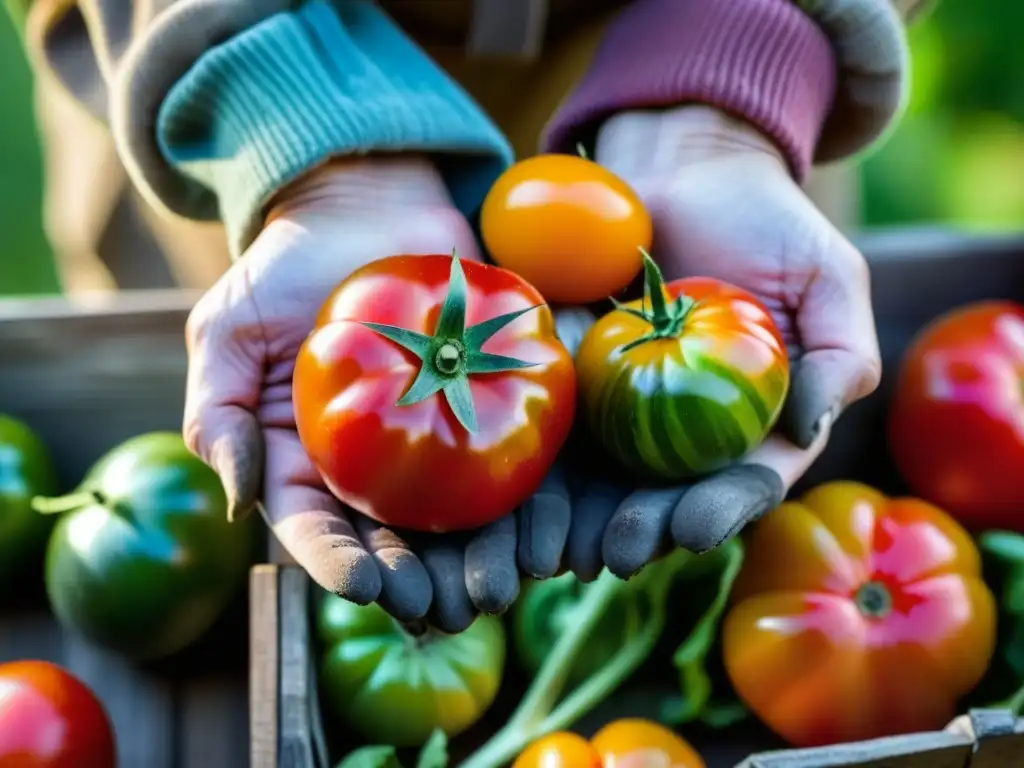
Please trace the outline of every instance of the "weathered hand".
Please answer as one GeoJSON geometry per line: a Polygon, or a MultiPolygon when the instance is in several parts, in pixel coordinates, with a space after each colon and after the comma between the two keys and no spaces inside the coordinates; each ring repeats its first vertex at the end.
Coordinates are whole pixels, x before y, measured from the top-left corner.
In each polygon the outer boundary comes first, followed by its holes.
{"type": "Polygon", "coordinates": [[[190,447],[219,471],[229,498],[231,516],[243,516],[262,498],[262,511],[280,542],[322,587],[360,604],[378,601],[399,620],[423,619],[452,632],[468,626],[478,609],[500,612],[515,600],[519,588],[514,517],[500,520],[474,536],[415,536],[388,529],[342,506],[326,488],[298,440],[292,406],[292,371],[298,349],[312,328],[317,311],[334,287],[355,269],[375,259],[398,254],[450,253],[454,247],[463,259],[480,260],[471,227],[453,206],[438,172],[425,158],[368,159],[333,162],[284,191],[275,202],[264,229],[246,253],[198,303],[189,320],[187,334],[190,359],[184,433],[190,447]]]}
{"type": "MultiPolygon", "coordinates": [[[[695,552],[711,549],[737,533],[748,522],[771,510],[825,448],[833,421],[847,405],[868,394],[878,385],[880,362],[870,298],[868,269],[861,255],[815,207],[793,180],[778,149],[755,129],[705,106],[691,106],[659,113],[624,113],[607,121],[598,135],[595,159],[627,180],[639,193],[652,214],[655,234],[653,254],[668,280],[689,276],[714,276],[752,292],[770,309],[789,349],[792,373],[790,390],[778,431],[736,465],[695,482],[667,488],[644,487],[626,494],[622,484],[601,480],[558,482],[557,475],[533,505],[568,504],[572,493],[571,524],[554,544],[564,566],[586,579],[595,577],[602,564],[620,576],[629,576],[655,557],[671,542],[695,552]]],[[[577,463],[597,462],[593,451],[576,444],[577,463]]],[[[600,472],[586,471],[590,476],[611,477],[603,465],[600,472]]]]}

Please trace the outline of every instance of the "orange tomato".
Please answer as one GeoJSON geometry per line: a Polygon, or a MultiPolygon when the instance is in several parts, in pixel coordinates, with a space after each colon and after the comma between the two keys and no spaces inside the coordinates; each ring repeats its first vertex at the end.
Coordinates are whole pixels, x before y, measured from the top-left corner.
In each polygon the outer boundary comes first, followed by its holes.
{"type": "Polygon", "coordinates": [[[652,220],[636,192],[617,176],[592,161],[574,155],[542,155],[516,163],[497,180],[484,201],[481,213],[481,235],[494,262],[519,274],[538,289],[549,302],[583,304],[598,301],[622,291],[641,270],[641,248],[649,249],[652,237],[652,220]]]}
{"type": "Polygon", "coordinates": [[[526,749],[514,763],[513,768],[706,768],[703,760],[687,742],[671,730],[652,721],[629,718],[615,721],[601,729],[589,742],[579,735],[568,732],[556,732],[537,740],[526,749]]]}
{"type": "Polygon", "coordinates": [[[600,756],[602,768],[704,768],[704,762],[691,745],[670,729],[651,721],[633,718],[614,721],[603,728],[591,739],[591,744],[600,756]]]}
{"type": "Polygon", "coordinates": [[[995,599],[982,580],[979,553],[966,531],[945,512],[916,498],[888,498],[872,488],[852,482],[833,482],[816,487],[797,502],[785,503],[756,524],[733,593],[734,604],[723,623],[723,652],[726,670],[739,696],[767,726],[796,746],[816,746],[941,728],[955,714],[957,700],[978,683],[992,659],[995,636],[995,599]]]}
{"type": "Polygon", "coordinates": [[[522,752],[513,764],[513,768],[602,768],[601,757],[586,739],[572,732],[554,732],[534,742],[522,752]]]}

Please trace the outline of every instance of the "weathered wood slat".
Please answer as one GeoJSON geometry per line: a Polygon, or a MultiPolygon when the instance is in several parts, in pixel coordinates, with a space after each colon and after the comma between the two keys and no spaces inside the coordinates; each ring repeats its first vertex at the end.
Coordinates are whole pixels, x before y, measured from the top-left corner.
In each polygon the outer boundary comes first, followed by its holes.
{"type": "Polygon", "coordinates": [[[252,568],[250,578],[250,665],[249,688],[250,755],[250,768],[278,768],[278,725],[279,693],[278,682],[280,671],[279,640],[280,627],[278,577],[278,567],[271,565],[262,565],[252,568]]]}
{"type": "Polygon", "coordinates": [[[279,630],[280,675],[279,680],[279,738],[281,753],[278,764],[282,768],[312,768],[315,764],[311,711],[312,706],[316,706],[310,686],[312,661],[310,651],[309,620],[309,579],[304,571],[297,567],[278,568],[280,617],[279,630]]]}

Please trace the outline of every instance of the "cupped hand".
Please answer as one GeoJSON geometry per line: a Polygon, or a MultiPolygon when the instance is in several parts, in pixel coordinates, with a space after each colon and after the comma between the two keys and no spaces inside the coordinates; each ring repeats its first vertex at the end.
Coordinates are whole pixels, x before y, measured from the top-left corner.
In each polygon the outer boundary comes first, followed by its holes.
{"type": "MultiPolygon", "coordinates": [[[[602,564],[626,577],[644,566],[671,541],[694,552],[708,551],[735,534],[747,523],[775,507],[825,448],[832,424],[845,407],[873,391],[880,378],[880,360],[870,296],[868,267],[860,253],[817,209],[793,179],[780,150],[756,129],[707,106],[689,106],[667,111],[619,114],[605,123],[598,135],[595,159],[629,182],[642,198],[652,215],[655,236],[652,254],[668,280],[691,276],[715,277],[750,291],[770,310],[791,355],[791,386],[778,429],[740,463],[698,481],[669,487],[647,487],[627,493],[623,486],[593,479],[574,491],[571,483],[557,486],[563,497],[573,491],[571,524],[558,545],[564,545],[564,565],[586,579],[594,577],[602,564]]],[[[577,309],[573,322],[578,336],[589,320],[577,309]]],[[[549,488],[544,504],[559,496],[549,488]]]]}
{"type": "Polygon", "coordinates": [[[292,375],[295,358],[323,302],[339,282],[363,264],[391,255],[457,252],[465,260],[481,259],[471,227],[452,204],[440,175],[428,159],[399,157],[339,161],[328,164],[282,192],[271,207],[264,229],[246,252],[195,306],[187,326],[189,365],[184,433],[190,447],[219,472],[229,499],[230,515],[239,517],[258,505],[281,543],[322,587],[359,604],[377,601],[401,621],[427,618],[435,625],[453,632],[467,627],[479,609],[498,613],[514,601],[519,588],[514,517],[500,520],[473,536],[416,536],[386,528],[341,505],[326,488],[299,441],[292,405],[292,375]]]}

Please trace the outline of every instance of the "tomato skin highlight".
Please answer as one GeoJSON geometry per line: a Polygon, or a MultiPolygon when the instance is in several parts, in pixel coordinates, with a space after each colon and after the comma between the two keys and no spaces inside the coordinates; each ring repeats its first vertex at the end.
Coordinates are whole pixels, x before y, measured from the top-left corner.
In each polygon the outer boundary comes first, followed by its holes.
{"type": "Polygon", "coordinates": [[[513,764],[513,768],[705,768],[705,762],[687,741],[673,731],[655,722],[637,718],[626,718],[611,722],[600,729],[589,742],[583,737],[568,731],[555,732],[536,740],[524,750],[513,764]]]}
{"type": "Polygon", "coordinates": [[[1024,408],[1024,307],[1009,302],[987,301],[964,306],[937,319],[920,332],[904,355],[888,421],[889,444],[895,463],[913,492],[949,511],[970,529],[998,528],[1024,532],[1024,408]]]}
{"type": "Polygon", "coordinates": [[[512,511],[538,487],[568,436],[575,410],[575,376],[570,355],[555,335],[554,318],[538,292],[518,276],[500,268],[469,262],[463,264],[466,282],[465,323],[467,327],[507,313],[533,308],[497,332],[481,346],[485,353],[516,358],[534,365],[516,370],[468,376],[478,424],[472,433],[461,424],[440,391],[413,405],[397,405],[423,367],[416,355],[363,324],[368,321],[431,335],[448,292],[452,256],[392,256],[369,264],[342,282],[323,306],[314,329],[298,353],[294,375],[293,404],[301,442],[332,493],[354,509],[385,524],[415,530],[441,532],[480,527],[512,511]]]}
{"type": "Polygon", "coordinates": [[[704,761],[688,743],[673,731],[657,723],[637,718],[628,718],[615,721],[605,726],[591,739],[591,743],[601,757],[604,768],[644,768],[656,766],[670,768],[705,768],[704,761]]]}
{"type": "Polygon", "coordinates": [[[109,716],[93,693],[79,680],[57,665],[42,661],[27,660],[0,664],[0,768],[116,768],[116,749],[109,716]]]}
{"type": "Polygon", "coordinates": [[[785,503],[754,525],[743,566],[733,590],[733,604],[723,623],[723,653],[726,670],[739,696],[765,724],[796,747],[810,747],[941,728],[955,715],[957,700],[981,680],[992,658],[995,640],[995,600],[981,578],[980,555],[970,536],[952,517],[928,503],[914,498],[888,498],[872,488],[853,482],[832,482],[816,487],[799,500],[785,503]]]}
{"type": "MultiPolygon", "coordinates": [[[[575,358],[580,394],[593,431],[609,452],[634,474],[668,480],[681,480],[714,471],[733,462],[760,444],[778,419],[789,385],[789,366],[786,348],[768,310],[750,293],[712,278],[688,278],[665,284],[663,293],[669,301],[683,295],[694,301],[677,335],[646,341],[630,349],[623,348],[651,334],[651,323],[618,308],[600,318],[584,336],[575,358]]],[[[642,310],[645,302],[638,300],[623,305],[628,310],[642,310]]]]}
{"type": "Polygon", "coordinates": [[[586,304],[602,300],[626,288],[641,269],[640,248],[649,249],[653,234],[651,218],[639,197],[623,180],[596,163],[575,155],[553,155],[531,157],[512,166],[497,180],[484,201],[481,212],[481,234],[488,251],[496,263],[523,276],[553,303],[586,304]]]}
{"type": "Polygon", "coordinates": [[[572,732],[555,732],[536,740],[523,751],[513,764],[513,768],[602,768],[601,756],[585,738],[572,732]]]}

